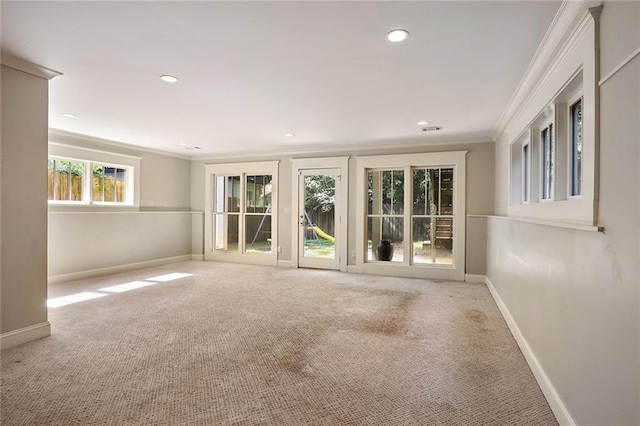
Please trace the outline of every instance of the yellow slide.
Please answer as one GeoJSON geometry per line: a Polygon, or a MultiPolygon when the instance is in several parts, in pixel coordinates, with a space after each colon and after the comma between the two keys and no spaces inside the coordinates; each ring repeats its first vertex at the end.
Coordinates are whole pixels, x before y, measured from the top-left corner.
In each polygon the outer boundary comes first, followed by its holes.
{"type": "Polygon", "coordinates": [[[313,227],[313,228],[317,235],[322,238],[326,240],[332,242],[330,243],[335,243],[335,238],[332,236],[327,234],[320,228],[316,226],[313,227]]]}

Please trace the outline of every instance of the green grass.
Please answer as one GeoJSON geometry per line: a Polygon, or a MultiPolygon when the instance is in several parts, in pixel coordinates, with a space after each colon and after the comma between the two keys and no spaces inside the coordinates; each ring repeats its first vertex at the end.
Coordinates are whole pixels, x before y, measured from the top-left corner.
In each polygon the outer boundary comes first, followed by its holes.
{"type": "Polygon", "coordinates": [[[304,248],[304,256],[314,258],[326,258],[331,259],[335,258],[335,244],[325,240],[314,240],[306,240],[304,248]]]}

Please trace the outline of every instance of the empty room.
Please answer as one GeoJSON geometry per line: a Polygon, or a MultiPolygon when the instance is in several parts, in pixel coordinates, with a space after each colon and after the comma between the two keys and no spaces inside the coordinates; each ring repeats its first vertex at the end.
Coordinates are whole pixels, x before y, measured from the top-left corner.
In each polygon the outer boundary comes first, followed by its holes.
{"type": "Polygon", "coordinates": [[[640,425],[640,1],[625,1],[17,1],[0,2],[1,35],[0,114],[0,422],[4,425],[640,425]]]}

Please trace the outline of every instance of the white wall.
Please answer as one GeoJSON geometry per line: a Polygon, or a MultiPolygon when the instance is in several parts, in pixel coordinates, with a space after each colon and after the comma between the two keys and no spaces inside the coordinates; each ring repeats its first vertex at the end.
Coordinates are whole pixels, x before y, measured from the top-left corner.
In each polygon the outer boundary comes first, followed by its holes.
{"type": "MultiPolygon", "coordinates": [[[[48,139],[56,144],[140,157],[139,189],[140,208],[91,206],[82,207],[64,206],[50,206],[48,242],[49,252],[49,281],[53,282],[105,273],[161,260],[190,257],[192,253],[192,214],[190,210],[191,188],[191,164],[190,160],[137,149],[135,147],[78,135],[53,131],[48,139]]],[[[59,145],[51,145],[50,150],[55,151],[59,145]]]]}
{"type": "Polygon", "coordinates": [[[2,65],[1,76],[1,140],[0,145],[1,197],[1,287],[1,319],[2,347],[6,346],[5,341],[9,333],[41,325],[41,332],[36,338],[49,334],[46,303],[47,293],[47,247],[45,237],[47,230],[46,186],[41,184],[47,180],[45,165],[47,154],[48,99],[48,80],[2,65]]]}
{"type": "MultiPolygon", "coordinates": [[[[518,328],[571,419],[581,425],[640,425],[640,304],[639,289],[640,193],[637,188],[640,183],[640,57],[636,57],[601,86],[601,138],[599,224],[606,230],[602,233],[518,222],[508,218],[491,218],[488,222],[487,275],[518,328]]],[[[601,18],[601,67],[603,78],[640,46],[640,2],[605,2],[601,18]]],[[[506,215],[508,198],[508,139],[501,135],[496,143],[496,212],[506,215]]]]}
{"type": "MultiPolygon", "coordinates": [[[[221,163],[279,160],[279,209],[278,240],[282,250],[278,255],[278,261],[292,261],[291,234],[291,220],[295,220],[289,212],[297,210],[291,205],[291,191],[287,189],[293,185],[291,173],[291,158],[331,157],[336,156],[350,156],[349,164],[348,225],[349,229],[348,244],[348,253],[355,249],[356,208],[354,195],[356,190],[355,155],[376,155],[467,150],[467,215],[489,215],[493,213],[494,203],[494,181],[493,177],[494,143],[478,143],[474,144],[433,146],[425,143],[424,147],[402,148],[393,148],[369,150],[365,149],[346,152],[326,152],[292,156],[288,155],[255,158],[247,157],[202,160],[192,161],[191,176],[191,208],[195,211],[204,211],[204,164],[220,162],[221,163]]],[[[468,274],[485,275],[486,231],[486,217],[472,217],[467,220],[467,257],[466,268],[468,274]]],[[[201,227],[194,226],[193,241],[202,241],[201,227]]],[[[355,258],[349,257],[349,265],[355,264],[355,258]]]]}

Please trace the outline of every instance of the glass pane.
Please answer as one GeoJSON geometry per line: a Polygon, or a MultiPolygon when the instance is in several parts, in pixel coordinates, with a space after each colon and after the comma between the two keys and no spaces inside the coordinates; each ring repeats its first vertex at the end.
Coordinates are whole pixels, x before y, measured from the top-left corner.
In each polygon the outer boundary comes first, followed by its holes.
{"type": "Polygon", "coordinates": [[[71,201],[82,201],[82,183],[84,172],[84,163],[76,162],[72,162],[70,171],[71,181],[71,186],[70,190],[71,194],[71,201]]]}
{"type": "Polygon", "coordinates": [[[582,101],[580,100],[571,107],[571,129],[572,134],[571,149],[571,195],[575,196],[581,194],[582,165],[582,152],[583,148],[582,143],[582,101]]]}
{"type": "Polygon", "coordinates": [[[116,202],[126,202],[126,177],[127,171],[126,169],[118,168],[116,171],[116,202]]]}
{"type": "Polygon", "coordinates": [[[272,199],[272,175],[252,175],[250,176],[246,176],[246,200],[245,204],[246,212],[251,213],[265,213],[270,212],[272,199]]]}
{"type": "Polygon", "coordinates": [[[215,176],[215,183],[216,188],[215,192],[216,196],[214,207],[214,211],[219,212],[240,212],[240,176],[215,176]]]}
{"type": "Polygon", "coordinates": [[[393,217],[369,217],[367,225],[367,234],[368,248],[367,261],[371,261],[382,260],[396,262],[403,262],[404,257],[403,248],[404,239],[403,238],[403,229],[404,219],[393,217]]]}
{"type": "Polygon", "coordinates": [[[446,168],[444,169],[440,169],[439,196],[439,209],[438,214],[443,215],[453,215],[453,195],[454,179],[453,168],[446,168]]]}
{"type": "Polygon", "coordinates": [[[381,172],[379,171],[368,170],[367,174],[368,190],[368,203],[367,214],[381,214],[382,207],[381,206],[381,179],[380,181],[381,172]]]}
{"type": "Polygon", "coordinates": [[[453,221],[453,218],[413,218],[413,238],[412,242],[413,254],[413,264],[452,264],[453,221]],[[436,227],[431,225],[435,223],[436,227]]]}
{"type": "Polygon", "coordinates": [[[252,253],[271,253],[271,241],[272,233],[271,224],[272,222],[270,214],[260,214],[256,215],[245,215],[245,252],[252,253]]]}
{"type": "Polygon", "coordinates": [[[400,170],[392,170],[390,171],[382,171],[382,214],[403,214],[404,210],[404,171],[400,170]]]}
{"type": "Polygon", "coordinates": [[[530,177],[529,166],[529,144],[523,146],[523,158],[522,156],[523,166],[522,168],[523,172],[523,202],[529,201],[529,181],[530,177]]]}
{"type": "Polygon", "coordinates": [[[227,203],[225,211],[230,212],[240,212],[240,176],[228,176],[226,183],[226,203],[227,203]]]}
{"type": "Polygon", "coordinates": [[[215,214],[213,219],[214,221],[214,237],[215,241],[214,248],[215,250],[238,251],[239,247],[238,243],[239,241],[239,215],[230,214],[215,214]]]}
{"type": "Polygon", "coordinates": [[[65,200],[65,201],[70,199],[71,180],[70,176],[71,170],[71,161],[55,160],[55,198],[57,200],[65,200]]]}
{"type": "Polygon", "coordinates": [[[54,198],[54,177],[55,169],[54,160],[49,159],[48,162],[48,180],[47,178],[48,186],[48,200],[53,200],[54,198]]]}
{"type": "Polygon", "coordinates": [[[113,167],[104,167],[104,202],[115,202],[115,181],[116,169],[113,167]]]}
{"type": "Polygon", "coordinates": [[[103,191],[104,169],[102,166],[93,166],[92,175],[92,201],[99,202],[103,200],[103,191]]]}
{"type": "Polygon", "coordinates": [[[319,175],[305,175],[304,180],[304,197],[305,209],[303,242],[304,246],[303,255],[305,257],[329,259],[336,259],[335,244],[335,195],[336,179],[335,175],[317,174],[319,175]]]}

